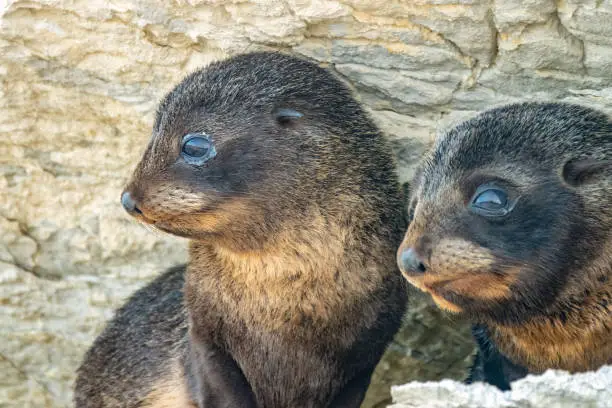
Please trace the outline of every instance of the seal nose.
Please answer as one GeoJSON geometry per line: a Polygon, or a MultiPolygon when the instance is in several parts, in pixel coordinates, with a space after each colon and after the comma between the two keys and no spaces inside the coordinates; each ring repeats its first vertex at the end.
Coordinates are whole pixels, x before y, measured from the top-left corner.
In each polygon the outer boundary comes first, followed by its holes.
{"type": "Polygon", "coordinates": [[[406,248],[402,249],[398,255],[398,264],[401,270],[405,273],[413,275],[422,274],[427,270],[425,266],[416,252],[413,248],[406,248]]]}
{"type": "Polygon", "coordinates": [[[123,207],[128,213],[133,214],[142,214],[142,213],[138,208],[135,201],[134,201],[129,192],[126,191],[122,193],[121,199],[121,203],[123,207]]]}

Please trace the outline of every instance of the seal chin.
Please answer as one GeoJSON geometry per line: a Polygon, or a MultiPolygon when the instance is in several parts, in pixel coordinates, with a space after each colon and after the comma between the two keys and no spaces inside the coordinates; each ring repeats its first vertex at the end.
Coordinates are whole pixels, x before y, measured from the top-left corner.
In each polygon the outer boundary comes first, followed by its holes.
{"type": "Polygon", "coordinates": [[[196,239],[197,237],[185,230],[174,228],[164,223],[154,223],[153,226],[157,229],[166,233],[176,236],[189,239],[196,239]]]}
{"type": "Polygon", "coordinates": [[[200,231],[195,231],[188,228],[182,228],[174,226],[169,225],[164,223],[155,223],[153,227],[161,231],[175,236],[192,240],[201,240],[206,238],[210,238],[211,234],[200,231]]]}
{"type": "Polygon", "coordinates": [[[151,225],[155,225],[156,223],[157,222],[153,219],[152,219],[141,213],[142,214],[137,214],[131,215],[135,218],[140,222],[144,224],[151,225]]]}
{"type": "Polygon", "coordinates": [[[431,294],[433,300],[436,304],[439,307],[444,310],[448,312],[455,313],[460,313],[464,310],[463,309],[447,300],[443,297],[432,292],[428,292],[431,294]]]}
{"type": "Polygon", "coordinates": [[[449,280],[441,280],[435,283],[430,282],[426,282],[426,275],[416,276],[402,273],[409,283],[418,289],[431,295],[433,300],[437,306],[446,311],[454,313],[459,313],[463,311],[462,308],[446,299],[440,292],[440,288],[446,284],[452,282],[449,280]]]}
{"type": "Polygon", "coordinates": [[[214,214],[207,212],[198,213],[184,214],[158,220],[152,223],[153,226],[161,231],[177,236],[190,239],[202,239],[208,237],[216,232],[219,226],[219,222],[217,218],[214,214]]]}
{"type": "Polygon", "coordinates": [[[424,285],[422,276],[416,276],[406,273],[402,270],[402,274],[404,277],[411,285],[424,292],[430,292],[428,288],[424,285]]]}

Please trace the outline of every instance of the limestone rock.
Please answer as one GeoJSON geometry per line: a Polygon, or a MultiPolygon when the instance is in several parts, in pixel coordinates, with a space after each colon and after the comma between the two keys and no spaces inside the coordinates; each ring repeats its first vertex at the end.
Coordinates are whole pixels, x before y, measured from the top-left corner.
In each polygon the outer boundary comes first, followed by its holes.
{"type": "Polygon", "coordinates": [[[558,3],[558,13],[560,20],[567,30],[580,39],[589,43],[605,44],[612,45],[612,26],[609,19],[612,18],[612,8],[609,1],[590,0],[586,1],[578,0],[566,0],[558,3]]]}
{"type": "Polygon", "coordinates": [[[525,26],[545,23],[550,20],[552,16],[556,11],[556,5],[554,0],[495,0],[493,7],[494,18],[497,28],[502,31],[509,30],[516,26],[525,26]]]}
{"type": "MultiPolygon", "coordinates": [[[[550,99],[580,102],[612,113],[612,2],[605,0],[413,0],[188,0],[171,2],[159,0],[0,0],[0,304],[0,407],[69,407],[72,383],[81,356],[117,306],[166,267],[186,260],[186,241],[148,231],[123,214],[118,198],[148,139],[156,102],[185,74],[212,61],[240,52],[274,48],[306,57],[328,67],[346,81],[392,141],[402,181],[410,180],[415,164],[440,130],[479,111],[501,103],[529,99],[550,99]]],[[[474,349],[465,322],[452,321],[421,295],[415,295],[403,329],[378,368],[365,406],[381,406],[389,402],[389,385],[415,380],[462,379],[474,349]]]]}
{"type": "Polygon", "coordinates": [[[595,372],[581,373],[572,375],[566,372],[550,370],[539,376],[530,375],[512,384],[512,390],[504,392],[488,384],[478,383],[467,385],[449,380],[444,380],[440,382],[416,382],[392,388],[393,404],[388,408],[409,408],[413,407],[446,408],[536,408],[544,407],[551,408],[572,408],[581,407],[608,408],[612,407],[612,366],[604,366],[595,372]]]}
{"type": "Polygon", "coordinates": [[[505,33],[500,34],[497,63],[501,71],[512,73],[517,73],[527,68],[537,70],[557,70],[581,73],[583,69],[582,62],[584,55],[583,43],[574,37],[562,26],[557,18],[552,18],[541,24],[535,24],[505,33]]]}

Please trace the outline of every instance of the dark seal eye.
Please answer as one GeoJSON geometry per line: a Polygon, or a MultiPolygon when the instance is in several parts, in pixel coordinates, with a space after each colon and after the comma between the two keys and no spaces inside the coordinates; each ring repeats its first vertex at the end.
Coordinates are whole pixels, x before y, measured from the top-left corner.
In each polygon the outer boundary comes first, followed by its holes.
{"type": "Polygon", "coordinates": [[[183,137],[181,152],[183,157],[187,163],[198,165],[202,164],[213,158],[217,154],[211,139],[207,135],[201,134],[188,134],[183,137]]]}
{"type": "Polygon", "coordinates": [[[500,208],[504,207],[507,203],[507,197],[506,193],[500,190],[496,189],[488,189],[477,196],[474,200],[473,204],[482,208],[494,210],[500,208]]]}
{"type": "Polygon", "coordinates": [[[500,188],[487,186],[481,186],[476,192],[470,204],[470,209],[474,212],[480,215],[493,217],[506,216],[511,210],[510,205],[510,201],[506,192],[500,188]]]}
{"type": "Polygon", "coordinates": [[[277,109],[274,114],[276,121],[280,124],[284,126],[288,125],[298,120],[303,117],[303,114],[295,110],[291,109],[277,109]]]}
{"type": "Polygon", "coordinates": [[[183,153],[191,157],[200,158],[208,155],[211,146],[210,142],[207,138],[195,136],[184,141],[182,149],[183,153]]]}

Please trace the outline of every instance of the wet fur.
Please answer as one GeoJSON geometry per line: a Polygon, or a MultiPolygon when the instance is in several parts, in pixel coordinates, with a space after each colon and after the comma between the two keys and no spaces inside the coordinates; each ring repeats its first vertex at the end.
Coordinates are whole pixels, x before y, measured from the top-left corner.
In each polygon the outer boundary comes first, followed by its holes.
{"type": "Polygon", "coordinates": [[[400,325],[406,302],[405,285],[395,266],[394,252],[405,229],[401,195],[390,150],[378,130],[343,85],[328,72],[308,62],[276,53],[252,53],[216,63],[187,77],[161,102],[150,142],[127,189],[137,201],[141,220],[162,230],[191,239],[189,266],[168,272],[132,296],[92,346],[79,370],[75,395],[77,407],[164,407],[170,405],[208,407],[358,407],[362,401],[374,368],[400,325]],[[201,131],[213,136],[218,154],[214,161],[201,167],[187,166],[178,159],[183,134],[201,131]],[[278,121],[279,109],[295,109],[304,115],[298,120],[278,121]]]}
{"type": "Polygon", "coordinates": [[[414,285],[432,294],[440,307],[467,316],[477,323],[475,334],[481,350],[469,380],[474,381],[484,380],[506,389],[512,381],[530,372],[538,373],[550,368],[578,371],[592,370],[612,360],[612,121],[604,114],[581,106],[557,103],[523,103],[493,109],[461,124],[440,137],[418,170],[412,186],[411,213],[413,218],[401,247],[416,248],[428,270],[421,276],[410,274],[405,276],[414,285]],[[465,209],[478,185],[491,180],[501,183],[517,200],[513,211],[503,219],[488,220],[465,209]]]}

